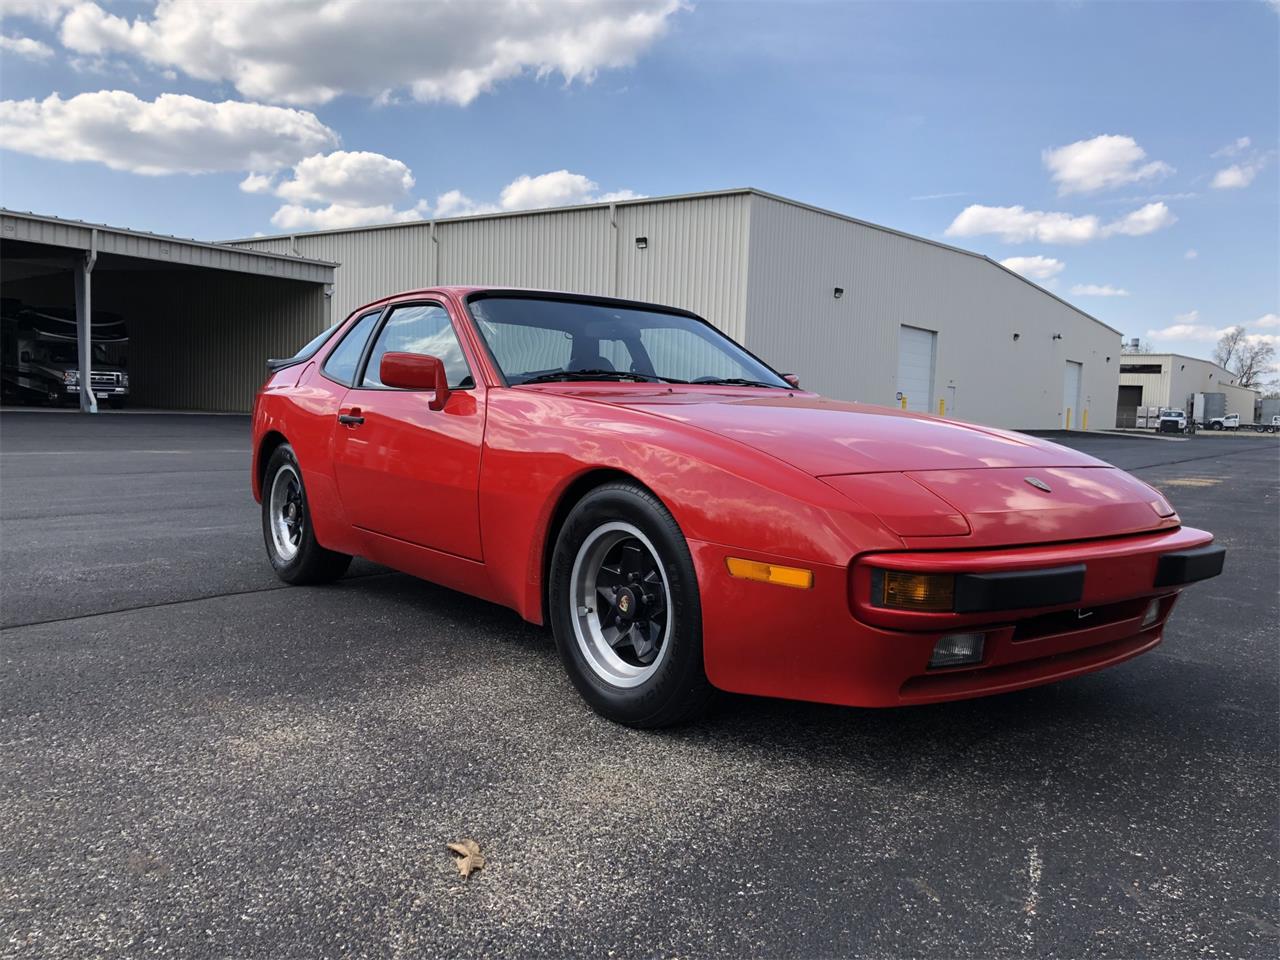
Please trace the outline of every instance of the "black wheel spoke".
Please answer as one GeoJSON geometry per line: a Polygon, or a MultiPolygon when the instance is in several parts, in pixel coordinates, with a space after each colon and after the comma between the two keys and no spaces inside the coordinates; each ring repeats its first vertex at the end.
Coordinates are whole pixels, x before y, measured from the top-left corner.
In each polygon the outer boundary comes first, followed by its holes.
{"type": "Polygon", "coordinates": [[[625,579],[622,571],[617,565],[602,565],[597,575],[596,581],[598,587],[618,587],[625,579]]]}
{"type": "Polygon", "coordinates": [[[620,552],[620,560],[622,572],[629,578],[633,575],[638,579],[644,574],[646,565],[644,548],[636,541],[625,541],[620,552]]]}

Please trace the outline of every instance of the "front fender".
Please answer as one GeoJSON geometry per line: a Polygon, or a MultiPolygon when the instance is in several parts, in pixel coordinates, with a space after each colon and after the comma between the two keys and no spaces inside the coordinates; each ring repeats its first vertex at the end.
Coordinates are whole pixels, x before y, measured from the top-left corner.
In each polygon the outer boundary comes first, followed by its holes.
{"type": "Polygon", "coordinates": [[[790,465],[736,441],[694,427],[584,398],[509,389],[490,390],[480,482],[480,514],[484,552],[496,593],[528,620],[542,622],[542,560],[555,508],[574,482],[590,471],[608,470],[635,478],[663,500],[688,540],[721,544],[781,560],[844,566],[859,549],[900,549],[903,543],[876,517],[820,481],[790,465]]]}

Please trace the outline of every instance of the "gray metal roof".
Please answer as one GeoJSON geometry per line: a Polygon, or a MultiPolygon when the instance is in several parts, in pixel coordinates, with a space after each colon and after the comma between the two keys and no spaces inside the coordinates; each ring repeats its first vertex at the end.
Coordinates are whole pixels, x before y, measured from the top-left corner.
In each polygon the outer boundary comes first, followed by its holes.
{"type": "Polygon", "coordinates": [[[257,251],[189,239],[160,235],[100,224],[8,210],[0,207],[0,239],[148,260],[181,266],[222,270],[315,283],[333,283],[337,264],[283,254],[257,251]]]}
{"type": "MultiPolygon", "coordinates": [[[[1122,336],[1120,331],[1049,290],[984,254],[861,219],[751,187],[742,187],[699,192],[526,210],[494,212],[436,219],[437,224],[465,220],[508,218],[595,208],[665,203],[735,195],[756,195],[851,223],[981,260],[1053,298],[1088,319],[1122,336]]],[[[252,243],[256,241],[288,239],[293,237],[351,233],[374,230],[388,230],[417,226],[430,221],[402,221],[392,223],[279,234],[224,241],[228,244],[252,243]]]]}

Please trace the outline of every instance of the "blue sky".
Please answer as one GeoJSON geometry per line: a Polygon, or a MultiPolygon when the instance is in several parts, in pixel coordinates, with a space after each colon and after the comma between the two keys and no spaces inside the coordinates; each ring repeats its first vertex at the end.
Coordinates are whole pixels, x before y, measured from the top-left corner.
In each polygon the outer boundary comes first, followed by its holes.
{"type": "Polygon", "coordinates": [[[739,3],[636,0],[631,4],[369,6],[356,19],[270,0],[215,5],[0,0],[0,205],[206,239],[638,194],[650,196],[749,185],[1010,260],[1012,265],[1113,326],[1161,348],[1207,356],[1220,329],[1241,323],[1257,336],[1280,337],[1280,216],[1277,202],[1280,99],[1280,6],[1274,3],[739,3]]]}

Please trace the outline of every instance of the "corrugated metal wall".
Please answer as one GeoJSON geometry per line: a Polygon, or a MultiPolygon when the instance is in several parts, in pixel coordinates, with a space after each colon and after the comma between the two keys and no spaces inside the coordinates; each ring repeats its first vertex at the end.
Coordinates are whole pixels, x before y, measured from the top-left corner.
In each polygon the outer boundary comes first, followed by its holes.
{"type": "MultiPolygon", "coordinates": [[[[890,405],[896,403],[899,329],[904,324],[938,333],[934,398],[946,400],[948,416],[994,425],[1028,428],[1056,428],[1064,423],[1063,388],[1066,360],[1083,364],[1082,393],[1092,429],[1114,427],[1121,336],[987,261],[943,247],[758,195],[752,202],[745,344],[776,367],[799,374],[804,385],[834,397],[890,405]]],[[[1077,426],[1082,411],[1072,411],[1077,426]]]]}
{"type": "MultiPolygon", "coordinates": [[[[328,316],[323,285],[211,270],[112,270],[104,259],[93,273],[93,309],[120,313],[127,321],[130,339],[127,350],[131,405],[184,410],[248,412],[254,394],[265,378],[267,357],[289,356],[326,326],[328,316]]],[[[71,272],[5,283],[5,296],[15,296],[30,305],[75,306],[71,272]]]]}
{"type": "Polygon", "coordinates": [[[609,207],[589,207],[497,217],[441,221],[435,225],[435,243],[430,223],[242,241],[238,245],[278,253],[295,250],[301,256],[338,262],[332,313],[338,319],[365,303],[402,290],[441,284],[525,286],[653,301],[691,309],[740,339],[745,316],[750,194],[739,193],[661,202],[617,205],[614,209],[617,227],[611,226],[609,207]],[[636,237],[648,238],[645,249],[636,247],[636,237]]]}

